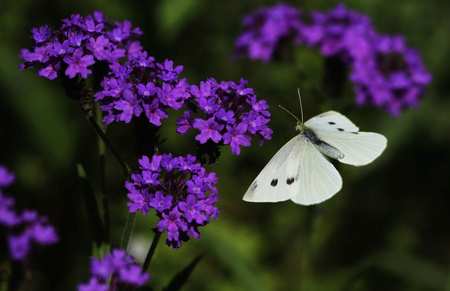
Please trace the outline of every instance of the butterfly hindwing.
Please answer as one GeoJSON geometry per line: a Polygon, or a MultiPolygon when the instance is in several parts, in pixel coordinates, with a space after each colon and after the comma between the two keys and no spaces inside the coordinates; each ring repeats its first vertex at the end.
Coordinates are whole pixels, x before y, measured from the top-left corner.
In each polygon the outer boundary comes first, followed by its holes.
{"type": "Polygon", "coordinates": [[[310,205],[322,202],[330,198],[340,190],[342,186],[342,178],[336,169],[322,154],[312,143],[308,142],[306,146],[301,150],[297,150],[296,154],[301,162],[299,164],[300,169],[299,171],[300,175],[297,186],[299,189],[298,194],[291,199],[295,203],[303,205],[310,205]]]}
{"type": "Polygon", "coordinates": [[[292,139],[276,153],[250,186],[243,198],[247,202],[275,202],[284,201],[290,199],[298,204],[306,205],[317,204],[329,198],[339,191],[342,186],[342,181],[341,177],[335,168],[306,137],[299,135],[292,139]]]}
{"type": "Polygon", "coordinates": [[[384,150],[387,144],[387,139],[381,134],[369,132],[345,133],[329,133],[323,132],[322,134],[318,134],[321,139],[340,150],[344,154],[344,158],[339,159],[340,162],[356,166],[360,166],[368,164],[377,158],[384,150]]]}

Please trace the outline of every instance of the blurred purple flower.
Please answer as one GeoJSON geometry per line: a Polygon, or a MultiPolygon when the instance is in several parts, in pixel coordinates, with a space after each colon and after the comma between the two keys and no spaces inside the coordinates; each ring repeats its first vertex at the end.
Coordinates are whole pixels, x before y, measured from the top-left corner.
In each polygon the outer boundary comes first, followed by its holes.
{"type": "Polygon", "coordinates": [[[300,32],[303,25],[300,19],[301,11],[287,4],[281,3],[272,7],[259,9],[245,16],[242,21],[244,31],[237,39],[235,43],[235,50],[234,57],[238,58],[246,56],[250,59],[254,60],[259,59],[265,62],[270,61],[273,57],[274,52],[278,49],[281,43],[286,40],[292,40],[296,43],[303,42],[300,32]]]}
{"type": "Polygon", "coordinates": [[[91,259],[91,277],[88,283],[78,285],[78,291],[117,290],[118,286],[135,287],[143,286],[150,278],[150,274],[146,272],[142,274],[142,268],[134,262],[134,258],[127,254],[125,250],[117,249],[113,249],[111,253],[105,254],[102,259],[95,258],[91,259]]]}
{"type": "Polygon", "coordinates": [[[25,210],[21,213],[16,212],[13,208],[15,203],[13,198],[6,195],[4,195],[4,188],[10,185],[15,180],[15,176],[4,167],[0,165],[0,226],[6,227],[7,240],[11,257],[15,260],[22,260],[26,258],[34,248],[35,246],[52,244],[57,243],[59,239],[53,226],[49,225],[46,217],[41,216],[40,217],[36,211],[25,210]]]}
{"type": "Polygon", "coordinates": [[[403,37],[395,36],[379,36],[373,40],[373,47],[374,51],[372,57],[364,62],[354,62],[353,69],[350,78],[355,85],[356,99],[357,104],[364,105],[364,104],[373,105],[384,109],[394,116],[398,116],[403,109],[410,107],[418,107],[420,99],[424,97],[426,87],[431,81],[431,76],[426,70],[420,58],[418,50],[406,47],[403,37]]]}
{"type": "MultiPolygon", "coordinates": [[[[350,72],[350,80],[354,83],[356,95],[356,103],[360,105],[371,105],[383,108],[394,116],[398,116],[404,108],[418,107],[420,99],[424,97],[426,87],[431,81],[431,76],[426,70],[420,58],[417,50],[407,48],[403,37],[397,36],[386,36],[377,33],[373,27],[369,16],[349,9],[343,4],[339,4],[332,9],[326,12],[311,11],[308,22],[293,21],[297,30],[295,43],[319,48],[323,56],[336,58],[348,67],[350,72]]],[[[264,8],[244,17],[244,33],[237,39],[236,50],[240,56],[247,55],[251,59],[255,59],[251,52],[253,46],[260,49],[254,49],[255,52],[265,51],[264,57],[258,57],[267,61],[271,59],[273,52],[278,49],[279,43],[268,41],[272,39],[278,39],[281,31],[285,31],[290,18],[286,16],[284,20],[269,17],[273,11],[280,11],[280,7],[285,7],[284,11],[289,11],[289,15],[297,15],[294,19],[300,15],[300,9],[296,13],[292,7],[286,8],[283,3],[270,8],[264,8]],[[277,29],[270,30],[265,29],[271,22],[277,29]]],[[[252,124],[258,123],[256,119],[248,122],[248,132],[253,133],[252,124]]],[[[227,143],[230,138],[227,134],[227,143]]]]}

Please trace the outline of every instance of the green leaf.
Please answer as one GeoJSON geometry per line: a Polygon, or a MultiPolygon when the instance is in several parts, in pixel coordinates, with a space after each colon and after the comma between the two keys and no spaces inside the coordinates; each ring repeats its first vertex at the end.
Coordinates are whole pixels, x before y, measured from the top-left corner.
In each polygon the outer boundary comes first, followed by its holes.
{"type": "Polygon", "coordinates": [[[182,271],[175,275],[175,276],[169,284],[169,285],[162,290],[166,291],[175,291],[180,290],[187,281],[190,275],[198,263],[203,257],[203,255],[200,255],[195,258],[192,261],[189,265],[185,267],[182,271]]]}

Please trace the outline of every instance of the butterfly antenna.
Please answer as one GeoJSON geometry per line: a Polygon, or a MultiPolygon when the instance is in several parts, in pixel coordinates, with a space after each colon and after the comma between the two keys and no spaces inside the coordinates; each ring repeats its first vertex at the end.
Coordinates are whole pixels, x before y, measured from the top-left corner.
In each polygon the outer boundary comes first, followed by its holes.
{"type": "Polygon", "coordinates": [[[286,111],[288,113],[295,118],[298,122],[302,124],[300,120],[292,113],[281,105],[279,105],[279,107],[286,111]]]}
{"type": "Polygon", "coordinates": [[[303,110],[301,96],[300,92],[300,88],[298,88],[298,93],[300,106],[301,112],[301,124],[303,124],[303,119],[304,121],[303,116],[303,110]]]}

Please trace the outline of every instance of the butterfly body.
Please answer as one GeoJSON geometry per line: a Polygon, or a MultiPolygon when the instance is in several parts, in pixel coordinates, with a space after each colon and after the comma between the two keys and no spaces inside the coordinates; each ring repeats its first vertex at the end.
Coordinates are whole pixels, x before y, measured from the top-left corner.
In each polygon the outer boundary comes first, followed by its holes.
{"type": "Polygon", "coordinates": [[[371,162],[383,152],[387,144],[386,138],[382,134],[367,132],[359,132],[359,128],[354,125],[348,118],[335,111],[328,111],[312,118],[304,123],[298,122],[296,129],[300,132],[281,148],[268,163],[250,186],[243,198],[247,202],[276,202],[290,200],[298,204],[306,205],[317,204],[330,198],[342,188],[342,179],[336,168],[324,157],[327,156],[336,159],[340,162],[356,166],[366,165],[371,162]]]}

